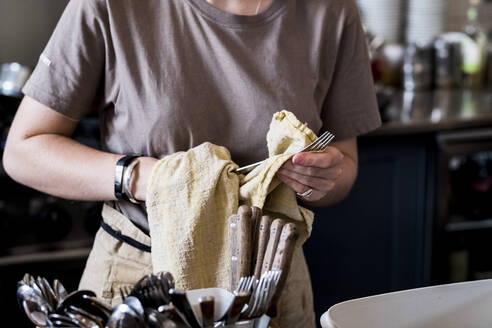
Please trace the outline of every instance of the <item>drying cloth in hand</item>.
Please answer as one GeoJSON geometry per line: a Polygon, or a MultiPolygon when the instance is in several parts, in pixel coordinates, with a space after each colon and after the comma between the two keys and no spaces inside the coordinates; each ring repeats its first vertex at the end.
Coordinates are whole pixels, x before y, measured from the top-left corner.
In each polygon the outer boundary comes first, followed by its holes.
{"type": "Polygon", "coordinates": [[[260,207],[264,211],[296,221],[301,228],[303,240],[310,234],[313,218],[312,212],[297,205],[296,196],[292,190],[275,177],[277,170],[295,153],[316,139],[316,135],[290,112],[284,111],[274,114],[267,137],[267,142],[270,156],[266,162],[246,175],[237,174],[232,171],[238,167],[231,159],[229,152],[226,148],[209,143],[202,144],[185,152],[179,152],[165,157],[156,163],[149,178],[146,203],[151,237],[153,272],[168,271],[176,278],[176,287],[186,290],[213,287],[229,288],[230,284],[230,265],[227,235],[227,220],[243,204],[260,207]]]}

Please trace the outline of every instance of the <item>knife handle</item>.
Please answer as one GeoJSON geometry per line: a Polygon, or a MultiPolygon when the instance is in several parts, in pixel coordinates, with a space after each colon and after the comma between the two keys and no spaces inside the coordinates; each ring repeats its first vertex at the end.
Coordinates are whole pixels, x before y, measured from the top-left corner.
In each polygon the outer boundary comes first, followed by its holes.
{"type": "Polygon", "coordinates": [[[251,218],[251,227],[252,232],[251,243],[252,247],[251,248],[251,264],[250,273],[254,274],[257,261],[258,251],[259,228],[262,216],[262,211],[259,207],[252,206],[251,209],[252,213],[251,218]]]}
{"type": "Polygon", "coordinates": [[[266,215],[261,217],[261,219],[258,230],[258,237],[256,251],[254,266],[255,265],[254,271],[255,279],[260,279],[262,268],[265,253],[269,239],[270,231],[270,226],[272,222],[272,218],[266,215]]]}
{"type": "Polygon", "coordinates": [[[268,244],[265,253],[261,273],[261,275],[270,270],[272,267],[273,262],[276,250],[281,233],[284,222],[281,218],[276,218],[272,223],[270,227],[270,232],[268,244]]]}
{"type": "Polygon", "coordinates": [[[199,303],[202,316],[202,327],[205,328],[213,327],[214,325],[214,316],[215,298],[212,296],[206,296],[199,299],[199,303]]]}
{"type": "Polygon", "coordinates": [[[231,284],[230,289],[233,290],[236,288],[239,281],[239,266],[238,262],[239,256],[239,246],[237,238],[237,227],[239,219],[239,215],[236,214],[231,216],[228,220],[228,231],[229,245],[230,257],[231,279],[231,284]]]}
{"type": "Polygon", "coordinates": [[[187,322],[191,328],[202,328],[200,326],[185,292],[174,289],[170,289],[169,291],[173,305],[175,306],[177,310],[181,312],[184,316],[187,322]]]}
{"type": "Polygon", "coordinates": [[[251,218],[252,212],[250,207],[246,205],[242,205],[239,209],[238,213],[239,217],[237,227],[237,237],[239,248],[238,267],[238,279],[249,276],[251,273],[251,243],[252,231],[251,218]]]}
{"type": "Polygon", "coordinates": [[[282,231],[278,245],[273,262],[272,270],[281,270],[281,274],[276,289],[274,296],[271,301],[268,313],[271,317],[275,317],[277,314],[277,310],[276,306],[285,285],[292,261],[297,240],[299,236],[296,225],[292,223],[288,223],[283,226],[282,231]]]}

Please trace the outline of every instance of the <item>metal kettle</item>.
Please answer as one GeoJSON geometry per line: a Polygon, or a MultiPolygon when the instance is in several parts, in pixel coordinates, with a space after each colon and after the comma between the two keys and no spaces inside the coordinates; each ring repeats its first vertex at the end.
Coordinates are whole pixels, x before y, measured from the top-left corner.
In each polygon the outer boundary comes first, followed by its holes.
{"type": "Polygon", "coordinates": [[[21,98],[22,94],[21,90],[31,73],[31,69],[28,67],[14,62],[12,63],[4,63],[0,65],[0,95],[10,97],[21,98]]]}

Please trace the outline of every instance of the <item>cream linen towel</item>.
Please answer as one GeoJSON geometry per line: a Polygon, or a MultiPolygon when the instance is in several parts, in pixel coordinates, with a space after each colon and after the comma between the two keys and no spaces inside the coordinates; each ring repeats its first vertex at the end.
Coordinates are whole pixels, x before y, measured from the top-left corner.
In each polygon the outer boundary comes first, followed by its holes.
{"type": "Polygon", "coordinates": [[[264,212],[268,212],[297,221],[302,231],[302,242],[309,236],[314,216],[312,212],[297,205],[295,193],[275,177],[277,170],[296,152],[315,140],[316,135],[290,112],[283,111],[274,114],[267,137],[267,141],[270,157],[265,163],[246,175],[238,175],[232,171],[238,166],[230,159],[230,154],[226,148],[207,143],[202,144],[185,152],[180,152],[167,156],[156,163],[149,179],[146,202],[151,238],[153,271],[158,272],[163,270],[171,272],[175,278],[177,287],[186,290],[211,287],[219,287],[228,288],[230,284],[230,266],[227,236],[227,219],[237,211],[239,205],[246,204],[261,207],[264,212]]]}

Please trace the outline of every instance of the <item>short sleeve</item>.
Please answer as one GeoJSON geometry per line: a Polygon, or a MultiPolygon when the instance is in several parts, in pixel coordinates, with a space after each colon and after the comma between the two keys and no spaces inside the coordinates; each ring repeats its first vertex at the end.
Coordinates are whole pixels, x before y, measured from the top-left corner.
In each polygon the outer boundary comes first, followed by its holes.
{"type": "Polygon", "coordinates": [[[324,102],[322,112],[323,128],[334,133],[338,140],[352,138],[378,128],[381,124],[376,98],[365,36],[355,3],[351,11],[351,19],[347,19],[340,37],[333,74],[324,102]]]}
{"type": "Polygon", "coordinates": [[[103,85],[103,74],[105,58],[104,34],[105,28],[105,12],[97,0],[71,0],[68,4],[40,58],[36,67],[23,89],[24,94],[68,117],[78,120],[88,113],[96,109],[101,104],[101,89],[103,85]]]}

